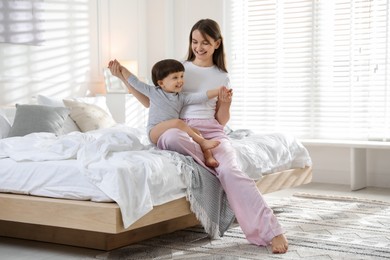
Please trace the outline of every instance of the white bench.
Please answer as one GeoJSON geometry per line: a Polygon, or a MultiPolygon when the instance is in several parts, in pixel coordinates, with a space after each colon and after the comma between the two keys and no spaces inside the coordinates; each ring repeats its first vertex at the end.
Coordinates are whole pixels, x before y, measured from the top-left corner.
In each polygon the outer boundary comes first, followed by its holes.
{"type": "Polygon", "coordinates": [[[366,153],[367,149],[390,149],[390,142],[372,141],[364,141],[342,140],[327,140],[309,139],[300,140],[304,146],[338,147],[350,148],[350,159],[351,161],[350,170],[351,190],[357,190],[365,188],[367,185],[367,162],[366,153]]]}

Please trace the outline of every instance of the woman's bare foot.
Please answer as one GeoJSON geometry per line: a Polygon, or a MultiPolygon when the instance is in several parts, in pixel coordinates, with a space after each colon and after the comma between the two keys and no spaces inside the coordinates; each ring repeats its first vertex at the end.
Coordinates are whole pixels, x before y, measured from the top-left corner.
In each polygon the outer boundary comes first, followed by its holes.
{"type": "Polygon", "coordinates": [[[208,140],[206,139],[198,144],[201,146],[202,150],[206,150],[215,148],[216,147],[220,144],[220,141],[210,140],[208,140]]]}
{"type": "Polygon", "coordinates": [[[275,254],[282,254],[287,252],[288,248],[288,243],[287,239],[284,234],[282,234],[277,236],[276,236],[272,239],[271,244],[272,248],[272,252],[275,254]]]}

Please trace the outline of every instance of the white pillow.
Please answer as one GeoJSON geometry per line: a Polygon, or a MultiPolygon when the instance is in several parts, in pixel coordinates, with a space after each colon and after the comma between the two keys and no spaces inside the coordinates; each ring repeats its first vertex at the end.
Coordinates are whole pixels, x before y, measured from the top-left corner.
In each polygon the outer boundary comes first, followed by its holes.
{"type": "Polygon", "coordinates": [[[61,99],[57,99],[55,98],[49,97],[42,95],[37,95],[37,103],[40,105],[44,105],[58,107],[65,107],[61,99]]]}
{"type": "MultiPolygon", "coordinates": [[[[97,106],[104,110],[111,118],[112,116],[111,112],[107,105],[105,96],[95,96],[93,97],[81,97],[67,98],[65,99],[70,100],[88,104],[92,104],[97,106]]],[[[62,99],[54,98],[41,95],[37,95],[37,100],[38,104],[52,106],[65,106],[62,99]]],[[[75,131],[81,131],[78,127],[75,123],[75,122],[70,119],[68,120],[72,122],[66,122],[64,127],[69,131],[63,130],[67,133],[72,131],[69,130],[75,131]]]]}
{"type": "Polygon", "coordinates": [[[108,115],[112,117],[111,111],[110,110],[107,105],[105,96],[96,96],[92,97],[82,97],[66,98],[66,100],[69,100],[76,101],[81,103],[92,104],[97,106],[104,110],[108,115]]]}
{"type": "Polygon", "coordinates": [[[5,116],[6,120],[7,119],[11,126],[13,125],[11,124],[13,124],[16,112],[16,106],[9,106],[2,108],[2,111],[5,116]]]}
{"type": "MultiPolygon", "coordinates": [[[[41,95],[38,95],[37,98],[37,102],[39,105],[43,105],[55,107],[65,107],[64,102],[63,104],[62,100],[57,99],[41,95]]],[[[80,132],[80,129],[70,116],[65,120],[65,122],[63,128],[63,134],[65,134],[76,131],[80,132]]]]}
{"type": "Polygon", "coordinates": [[[111,127],[115,125],[116,123],[112,116],[100,107],[96,105],[77,101],[73,100],[65,99],[63,101],[66,107],[70,108],[70,116],[76,123],[83,133],[84,132],[105,128],[111,127]]]}
{"type": "Polygon", "coordinates": [[[0,110],[0,139],[8,137],[8,134],[11,127],[11,125],[6,116],[5,112],[2,110],[0,110]]]}

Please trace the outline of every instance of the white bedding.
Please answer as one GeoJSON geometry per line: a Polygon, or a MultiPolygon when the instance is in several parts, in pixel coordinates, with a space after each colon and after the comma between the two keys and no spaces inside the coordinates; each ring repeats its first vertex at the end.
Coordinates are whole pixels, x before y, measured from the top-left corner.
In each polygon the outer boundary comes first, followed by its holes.
{"type": "MultiPolygon", "coordinates": [[[[21,137],[8,138],[0,140],[0,163],[0,192],[10,192],[62,198],[101,201],[116,201],[121,209],[125,227],[129,225],[148,212],[156,205],[185,196],[185,185],[183,181],[180,162],[170,153],[158,150],[151,145],[143,129],[134,129],[119,124],[114,127],[85,133],[75,132],[59,137],[49,133],[36,133],[21,137]]],[[[298,167],[311,166],[311,161],[306,149],[292,137],[280,134],[256,135],[246,131],[236,131],[231,134],[233,145],[237,150],[238,160],[243,170],[254,179],[260,178],[262,174],[298,167]]]]}
{"type": "Polygon", "coordinates": [[[29,161],[23,162],[17,162],[12,159],[9,158],[0,160],[0,191],[5,192],[32,195],[48,197],[61,198],[79,200],[89,200],[97,202],[112,202],[110,198],[88,180],[85,176],[80,173],[76,160],[47,161],[45,162],[33,162],[29,161]]]}

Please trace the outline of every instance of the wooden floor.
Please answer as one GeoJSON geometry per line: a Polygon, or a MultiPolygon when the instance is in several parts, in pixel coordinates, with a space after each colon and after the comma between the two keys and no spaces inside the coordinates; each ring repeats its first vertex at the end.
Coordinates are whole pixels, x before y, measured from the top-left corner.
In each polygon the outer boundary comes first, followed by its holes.
{"type": "MultiPolygon", "coordinates": [[[[36,242],[25,240],[0,237],[0,260],[10,259],[14,260],[41,259],[69,260],[70,259],[96,259],[95,256],[100,254],[104,251],[67,246],[52,244],[50,243],[36,242]]],[[[349,191],[349,186],[345,185],[323,184],[311,183],[299,187],[275,192],[265,195],[265,197],[281,197],[290,196],[297,192],[304,192],[329,195],[330,194],[337,195],[361,197],[360,198],[381,200],[390,202],[390,189],[380,188],[375,188],[371,187],[353,192],[349,191]]]]}

